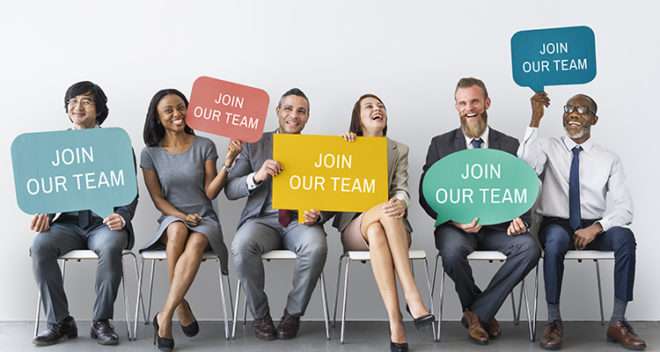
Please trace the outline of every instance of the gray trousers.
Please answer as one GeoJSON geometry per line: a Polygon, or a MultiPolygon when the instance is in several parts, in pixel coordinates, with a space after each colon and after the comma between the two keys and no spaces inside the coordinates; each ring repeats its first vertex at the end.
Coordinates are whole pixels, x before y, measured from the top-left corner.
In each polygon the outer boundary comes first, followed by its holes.
{"type": "Polygon", "coordinates": [[[537,264],[541,254],[540,247],[532,236],[528,233],[515,236],[508,236],[505,231],[486,228],[475,234],[469,234],[449,224],[444,224],[437,227],[435,231],[436,246],[441,256],[444,271],[453,279],[463,310],[469,309],[475,313],[483,323],[488,323],[496,314],[512,290],[537,264]],[[475,250],[486,250],[499,251],[507,256],[505,263],[501,266],[483,292],[475,283],[467,256],[475,250]]]}
{"type": "Polygon", "coordinates": [[[112,231],[104,224],[83,228],[73,223],[54,223],[47,232],[40,233],[34,238],[31,250],[34,276],[41,293],[42,301],[49,328],[69,315],[68,304],[63,285],[62,273],[56,259],[71,250],[84,249],[92,250],[99,256],[95,284],[96,298],[93,311],[93,320],[113,319],[114,304],[122,276],[122,251],[127,245],[128,235],[125,230],[117,231],[112,231]]]}
{"type": "Polygon", "coordinates": [[[238,229],[233,240],[231,249],[238,276],[244,286],[249,306],[254,319],[263,319],[269,312],[268,299],[264,291],[265,280],[264,273],[264,268],[261,255],[272,250],[283,249],[295,252],[297,256],[293,278],[293,287],[288,296],[286,307],[287,312],[292,315],[303,315],[325,264],[327,253],[327,246],[326,235],[321,225],[309,226],[292,221],[285,229],[279,224],[277,214],[248,220],[238,229]]]}

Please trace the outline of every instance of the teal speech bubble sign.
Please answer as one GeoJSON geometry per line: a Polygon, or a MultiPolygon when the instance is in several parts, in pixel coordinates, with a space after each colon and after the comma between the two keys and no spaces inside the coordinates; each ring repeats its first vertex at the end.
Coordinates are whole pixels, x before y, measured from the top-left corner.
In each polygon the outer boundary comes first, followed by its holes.
{"type": "Polygon", "coordinates": [[[11,146],[12,160],[17,201],[20,209],[29,214],[91,210],[103,218],[110,215],[115,207],[131,203],[137,194],[137,184],[133,154],[130,139],[127,133],[121,128],[94,128],[88,129],[22,134],[15,138],[11,146]]]}
{"type": "Polygon", "coordinates": [[[535,171],[522,160],[508,153],[492,149],[470,149],[453,153],[435,162],[426,173],[422,183],[423,198],[437,214],[436,226],[450,220],[463,224],[470,223],[474,218],[478,218],[478,224],[485,225],[503,223],[519,216],[531,208],[539,194],[540,183],[535,171]]]}
{"type": "Polygon", "coordinates": [[[584,26],[519,31],[512,36],[511,44],[512,69],[514,81],[521,86],[529,87],[536,92],[542,92],[547,85],[579,84],[590,82],[596,75],[595,35],[591,28],[584,26]]]}

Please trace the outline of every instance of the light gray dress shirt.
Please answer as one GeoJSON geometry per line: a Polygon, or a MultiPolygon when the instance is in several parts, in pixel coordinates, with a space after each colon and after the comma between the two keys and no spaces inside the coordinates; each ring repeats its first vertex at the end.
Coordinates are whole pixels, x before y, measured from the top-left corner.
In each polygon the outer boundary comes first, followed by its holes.
{"type": "MultiPolygon", "coordinates": [[[[598,219],[604,231],[616,226],[623,226],[632,223],[633,209],[631,196],[626,187],[622,163],[617,155],[601,146],[594,144],[590,139],[581,144],[583,150],[580,154],[580,168],[579,173],[580,185],[581,219],[598,219]]],[[[566,136],[558,138],[538,138],[538,128],[528,127],[518,151],[518,156],[527,162],[539,175],[543,174],[542,192],[538,212],[544,216],[564,218],[569,219],[569,177],[572,158],[572,150],[577,144],[566,136]]]]}

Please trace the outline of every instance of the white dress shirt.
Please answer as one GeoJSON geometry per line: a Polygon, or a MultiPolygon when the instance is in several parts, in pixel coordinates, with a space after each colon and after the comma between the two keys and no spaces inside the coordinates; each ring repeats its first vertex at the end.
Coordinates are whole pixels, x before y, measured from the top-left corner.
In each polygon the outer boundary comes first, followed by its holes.
{"type": "MultiPolygon", "coordinates": [[[[633,215],[633,208],[631,196],[626,187],[622,163],[617,155],[601,146],[594,144],[590,139],[581,144],[583,150],[579,155],[579,170],[581,213],[582,219],[598,219],[604,231],[616,226],[623,226],[631,223],[633,215]]],[[[569,177],[572,158],[572,150],[577,144],[566,136],[559,138],[538,138],[538,128],[528,127],[518,151],[518,156],[524,160],[535,170],[538,175],[544,174],[540,202],[539,213],[545,216],[569,219],[569,177]]]]}
{"type": "Polygon", "coordinates": [[[476,138],[469,137],[464,134],[466,133],[463,133],[465,138],[466,144],[467,149],[474,149],[474,147],[471,143],[472,140],[481,138],[483,142],[480,148],[480,149],[484,149],[488,148],[489,145],[488,140],[489,132],[489,128],[487,125],[484,131],[480,137],[476,138]]]}

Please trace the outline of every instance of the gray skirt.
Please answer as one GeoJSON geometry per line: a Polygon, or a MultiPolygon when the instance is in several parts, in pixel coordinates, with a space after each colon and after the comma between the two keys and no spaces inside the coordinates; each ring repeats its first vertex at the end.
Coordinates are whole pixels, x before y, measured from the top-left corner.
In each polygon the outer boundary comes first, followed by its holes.
{"type": "Polygon", "coordinates": [[[192,232],[197,232],[206,236],[211,250],[220,258],[222,271],[226,276],[228,273],[228,251],[223,239],[223,235],[221,226],[213,209],[205,206],[203,206],[200,212],[200,207],[181,207],[180,210],[186,213],[199,213],[202,219],[197,226],[192,226],[186,223],[182,220],[174,216],[161,216],[158,220],[159,226],[157,230],[145,246],[140,249],[139,252],[147,250],[164,250],[166,246],[160,240],[170,224],[178,221],[182,223],[192,232]]]}

